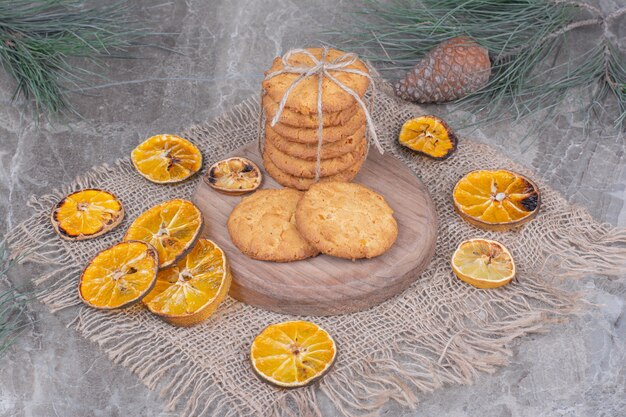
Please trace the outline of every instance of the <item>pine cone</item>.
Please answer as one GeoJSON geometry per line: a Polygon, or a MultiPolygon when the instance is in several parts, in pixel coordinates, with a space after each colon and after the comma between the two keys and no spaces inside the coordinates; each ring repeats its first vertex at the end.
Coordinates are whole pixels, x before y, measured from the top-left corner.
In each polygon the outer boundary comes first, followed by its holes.
{"type": "Polygon", "coordinates": [[[395,85],[396,94],[403,99],[420,103],[439,103],[459,99],[481,88],[488,82],[491,68],[487,49],[466,37],[456,37],[440,44],[432,50],[408,72],[403,80],[398,81],[395,85]]]}

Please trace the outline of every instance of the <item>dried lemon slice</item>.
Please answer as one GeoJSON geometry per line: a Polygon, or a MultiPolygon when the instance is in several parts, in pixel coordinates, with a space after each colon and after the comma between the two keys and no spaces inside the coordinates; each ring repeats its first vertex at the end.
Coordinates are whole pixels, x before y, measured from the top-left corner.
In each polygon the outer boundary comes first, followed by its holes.
{"type": "Polygon", "coordinates": [[[136,241],[125,241],[117,244],[98,253],[89,263],[82,273],[79,283],[79,296],[84,303],[92,307],[100,309],[113,309],[126,307],[136,302],[148,294],[153,287],[156,279],[158,267],[158,254],[152,246],[144,242],[136,241]]]}
{"type": "Polygon", "coordinates": [[[206,175],[205,180],[209,186],[221,192],[232,195],[240,195],[255,190],[260,186],[262,178],[261,172],[257,165],[248,159],[241,157],[232,157],[215,163],[209,169],[206,175]]]}
{"type": "Polygon", "coordinates": [[[250,354],[253,369],[261,379],[281,387],[293,388],[307,385],[322,377],[334,363],[336,356],[336,346],[334,341],[328,333],[313,323],[305,321],[287,321],[266,327],[254,340],[251,347],[250,354]]]}
{"type": "Polygon", "coordinates": [[[489,230],[507,230],[519,226],[535,217],[540,205],[540,196],[538,188],[531,180],[519,174],[505,170],[479,170],[470,172],[458,181],[453,191],[454,206],[457,212],[468,222],[478,227],[489,230]]]}
{"type": "Polygon", "coordinates": [[[441,119],[437,117],[428,115],[419,117],[406,121],[402,127],[399,137],[400,144],[411,149],[436,159],[446,159],[455,151],[457,144],[457,139],[455,135],[446,123],[441,119]]]}
{"type": "Polygon", "coordinates": [[[165,202],[151,208],[140,215],[130,226],[123,240],[138,240],[150,243],[158,251],[161,268],[170,266],[183,256],[194,244],[201,230],[203,223],[201,212],[194,204],[186,200],[174,199],[165,202]]]}
{"type": "Polygon", "coordinates": [[[178,136],[167,134],[162,134],[151,137],[139,145],[132,151],[131,156],[132,163],[140,174],[149,180],[156,183],[172,183],[182,181],[190,177],[200,169],[202,164],[202,156],[198,148],[190,142],[178,136]]]}
{"type": "Polygon", "coordinates": [[[200,322],[209,317],[226,297],[232,280],[231,272],[224,253],[214,242],[200,238],[192,250],[174,266],[159,271],[154,289],[143,299],[143,303],[153,312],[172,324],[183,326],[189,326],[200,322]]]}
{"type": "Polygon", "coordinates": [[[51,213],[51,222],[56,232],[63,238],[67,240],[83,240],[99,236],[111,230],[122,222],[124,215],[124,210],[120,201],[112,193],[97,189],[85,189],[68,195],[59,202],[53,209],[51,213]]]}
{"type": "Polygon", "coordinates": [[[498,242],[490,240],[480,239],[473,239],[462,242],[453,255],[451,262],[453,270],[459,279],[478,288],[494,288],[502,286],[508,283],[514,278],[516,271],[515,265],[512,256],[505,246],[498,242]]]}

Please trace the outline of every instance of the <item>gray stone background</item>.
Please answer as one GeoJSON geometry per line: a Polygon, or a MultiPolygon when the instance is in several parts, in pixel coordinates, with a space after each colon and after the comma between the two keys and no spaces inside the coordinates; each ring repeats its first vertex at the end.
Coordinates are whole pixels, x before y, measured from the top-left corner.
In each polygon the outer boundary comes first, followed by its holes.
{"type": "MultiPolygon", "coordinates": [[[[152,25],[155,31],[175,33],[164,42],[181,53],[154,49],[142,51],[142,59],[107,61],[105,70],[108,78],[70,96],[84,117],[59,124],[35,124],[30,114],[7,100],[0,102],[0,234],[30,215],[25,203],[30,195],[44,193],[69,181],[90,167],[128,155],[133,147],[150,135],[163,132],[177,132],[193,124],[213,118],[258,90],[262,72],[275,56],[293,47],[315,44],[322,30],[336,25],[350,1],[240,0],[194,0],[161,2],[137,1],[138,17],[152,25]]],[[[478,375],[473,386],[448,387],[431,394],[421,394],[422,403],[413,411],[390,404],[381,413],[390,416],[470,416],[493,417],[520,416],[626,416],[626,321],[624,317],[626,290],[623,277],[591,277],[578,284],[590,290],[589,299],[598,306],[578,318],[554,327],[549,334],[527,336],[515,344],[511,365],[492,375],[478,375]]],[[[23,335],[0,362],[0,416],[52,417],[99,416],[170,416],[156,392],[149,391],[126,369],[111,363],[97,347],[63,325],[66,313],[50,314],[43,305],[31,305],[36,321],[33,330],[23,335]]],[[[495,146],[514,159],[534,168],[537,173],[572,201],[589,209],[598,220],[626,227],[624,153],[626,146],[624,136],[584,135],[582,121],[566,103],[555,122],[522,144],[526,126],[498,125],[470,133],[474,139],[495,146]]],[[[574,46],[596,41],[599,31],[585,28],[571,35],[574,46]]],[[[0,96],[8,99],[13,92],[14,83],[0,71],[0,96]]],[[[625,5],[624,0],[603,0],[596,4],[608,12],[625,5]]],[[[626,20],[622,19],[613,30],[624,48],[626,20]]],[[[28,282],[29,274],[10,277],[15,283],[28,282]]],[[[324,415],[335,415],[333,407],[327,406],[324,415]]]]}

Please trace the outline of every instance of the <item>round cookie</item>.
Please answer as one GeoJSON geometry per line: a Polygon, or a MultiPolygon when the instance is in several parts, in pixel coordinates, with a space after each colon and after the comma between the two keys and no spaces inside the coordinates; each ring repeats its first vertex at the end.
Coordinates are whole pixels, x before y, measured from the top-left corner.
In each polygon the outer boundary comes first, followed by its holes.
{"type": "MultiPolygon", "coordinates": [[[[285,106],[301,114],[316,114],[318,97],[318,75],[313,75],[303,79],[291,92],[285,106]]],[[[325,112],[338,112],[355,105],[356,100],[328,77],[324,77],[322,83],[322,100],[325,112]]],[[[262,86],[273,101],[279,103],[288,89],[301,74],[284,73],[263,81],[262,86]]],[[[369,85],[369,77],[357,74],[332,70],[327,70],[330,74],[344,85],[352,90],[360,97],[364,95],[369,85]]],[[[314,64],[310,57],[303,53],[297,53],[292,55],[288,63],[292,66],[300,67],[305,66],[311,68],[314,64]]],[[[353,63],[344,68],[356,70],[369,74],[368,68],[357,58],[353,63]]],[[[282,57],[277,57],[265,75],[284,69],[282,57]]],[[[333,49],[328,49],[326,61],[330,62],[342,57],[346,53],[333,49]]],[[[322,48],[305,48],[319,60],[322,55],[322,48]]]]}
{"type": "MultiPolygon", "coordinates": [[[[271,142],[266,141],[264,145],[264,152],[280,170],[294,176],[306,178],[315,178],[317,165],[316,161],[310,161],[297,158],[289,155],[279,150],[271,142]]],[[[320,176],[324,177],[336,174],[355,164],[366,146],[366,142],[364,141],[358,145],[354,151],[347,153],[335,158],[320,160],[320,176]]]]}
{"type": "MultiPolygon", "coordinates": [[[[299,190],[308,190],[311,185],[315,184],[315,178],[305,178],[293,176],[282,171],[273,163],[266,153],[264,153],[263,158],[264,167],[268,174],[278,183],[286,187],[295,188],[299,190]]],[[[364,149],[359,159],[354,165],[343,171],[331,176],[320,178],[320,182],[333,181],[340,181],[347,182],[351,181],[358,173],[365,160],[365,149],[364,149]]]]}
{"type": "MultiPolygon", "coordinates": [[[[313,144],[309,145],[290,141],[277,134],[271,127],[266,126],[265,131],[265,135],[266,141],[270,142],[274,147],[287,154],[298,158],[313,161],[317,160],[317,144],[313,144]]],[[[351,152],[360,144],[365,141],[365,127],[362,127],[352,135],[342,140],[335,142],[323,144],[321,148],[321,159],[328,159],[335,158],[347,153],[351,152]]]]}
{"type": "Polygon", "coordinates": [[[296,211],[296,224],[302,236],[323,253],[342,258],[352,259],[377,257],[387,251],[397,239],[398,229],[392,210],[381,195],[360,184],[343,182],[324,182],[312,185],[298,203],[296,211]]]}
{"type": "Polygon", "coordinates": [[[278,262],[287,262],[304,259],[317,255],[319,252],[305,240],[301,236],[296,228],[294,214],[296,206],[303,193],[296,190],[286,188],[284,189],[270,189],[257,191],[249,197],[245,197],[232,211],[227,222],[228,231],[235,246],[249,257],[254,259],[278,262]]]}
{"type": "MultiPolygon", "coordinates": [[[[363,109],[359,107],[354,116],[343,125],[336,126],[324,127],[322,133],[322,142],[327,143],[339,141],[344,139],[354,134],[359,129],[365,126],[366,122],[366,118],[363,109]]],[[[280,123],[276,123],[274,126],[270,126],[276,133],[291,141],[307,144],[318,144],[318,128],[303,128],[295,127],[280,123]]],[[[265,125],[270,125],[269,119],[265,125]]]]}
{"type": "MultiPolygon", "coordinates": [[[[307,115],[298,113],[284,106],[278,122],[291,126],[305,128],[318,128],[318,117],[317,113],[307,115]]],[[[333,113],[326,111],[323,112],[322,122],[324,126],[333,126],[342,125],[346,123],[355,115],[358,110],[358,105],[355,105],[341,111],[333,113]]],[[[268,95],[264,95],[262,99],[263,107],[266,113],[267,120],[271,121],[277,113],[279,103],[272,100],[268,95]]]]}

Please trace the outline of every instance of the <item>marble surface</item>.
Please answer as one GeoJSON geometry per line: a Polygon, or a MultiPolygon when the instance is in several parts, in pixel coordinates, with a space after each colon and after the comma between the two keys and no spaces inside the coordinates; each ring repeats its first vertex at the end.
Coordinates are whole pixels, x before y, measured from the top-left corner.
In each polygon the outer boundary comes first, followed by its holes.
{"type": "MultiPolygon", "coordinates": [[[[351,7],[349,1],[237,0],[197,0],[153,2],[137,1],[137,14],[156,30],[171,33],[164,42],[179,53],[156,49],[143,50],[141,59],[108,61],[105,69],[108,79],[95,81],[93,86],[70,94],[83,117],[52,125],[44,122],[38,125],[19,105],[0,100],[0,234],[30,215],[25,203],[30,195],[44,193],[67,182],[90,167],[127,155],[141,139],[159,132],[173,132],[214,117],[258,90],[262,72],[276,55],[292,47],[314,44],[323,37],[321,31],[338,23],[341,10],[351,7]]],[[[422,402],[412,411],[390,403],[381,413],[390,416],[477,416],[488,417],[525,416],[614,417],[626,415],[626,321],[624,317],[626,297],[625,276],[617,277],[589,277],[578,285],[589,289],[589,298],[597,307],[545,334],[528,336],[515,343],[511,365],[491,375],[478,375],[473,385],[450,387],[420,396],[422,402]]],[[[111,363],[97,347],[66,327],[68,313],[50,314],[45,307],[35,303],[31,309],[36,321],[0,361],[0,417],[109,416],[175,416],[165,411],[163,402],[126,369],[111,363]]],[[[581,118],[570,112],[576,98],[561,108],[559,116],[542,131],[525,139],[527,126],[498,125],[471,133],[472,138],[494,145],[510,156],[534,169],[551,185],[566,195],[571,201],[588,208],[597,219],[626,227],[624,152],[626,148],[624,137],[585,134],[581,118]]],[[[572,45],[593,41],[599,33],[591,29],[572,34],[572,45]]],[[[0,96],[10,98],[15,84],[0,71],[0,96]]],[[[26,283],[36,271],[33,266],[11,276],[14,283],[26,283]]],[[[608,11],[624,5],[624,0],[604,0],[596,4],[608,11]]],[[[623,43],[625,19],[615,34],[623,43]]],[[[323,415],[334,416],[336,411],[326,403],[323,415]]]]}

